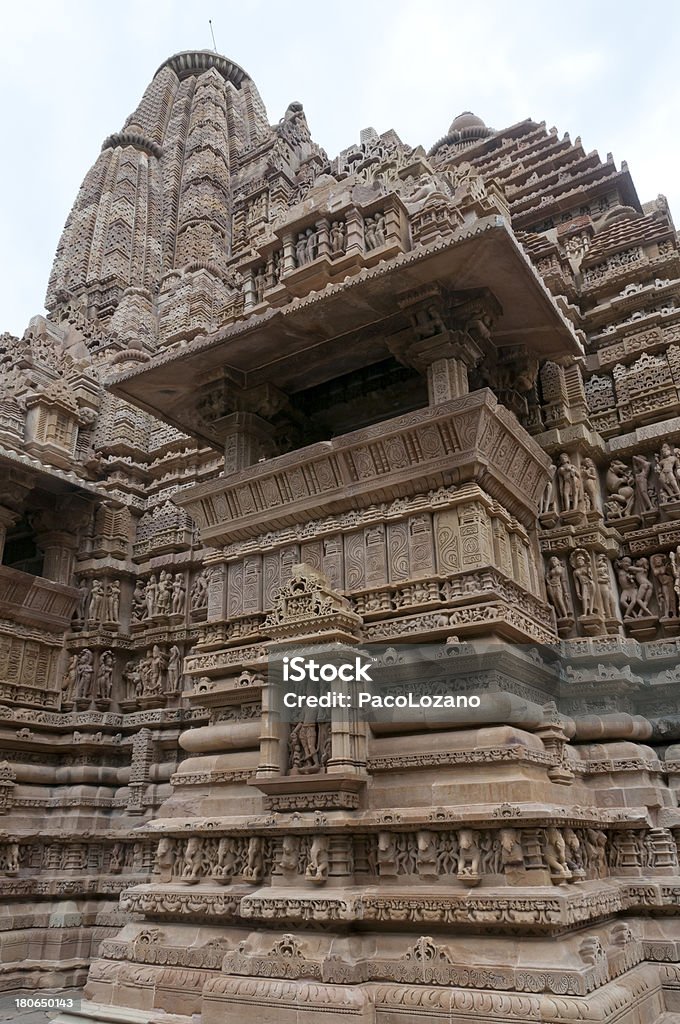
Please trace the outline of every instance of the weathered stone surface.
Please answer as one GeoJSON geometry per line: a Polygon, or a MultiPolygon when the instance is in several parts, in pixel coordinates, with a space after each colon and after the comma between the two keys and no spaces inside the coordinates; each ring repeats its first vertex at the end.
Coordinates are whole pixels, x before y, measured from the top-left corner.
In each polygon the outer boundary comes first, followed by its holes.
{"type": "Polygon", "coordinates": [[[428,152],[371,129],[333,160],[313,141],[301,104],[293,102],[272,127],[249,74],[217,53],[192,50],[164,61],[126,125],[107,138],[65,225],[48,288],[48,317],[34,317],[22,338],[0,337],[0,990],[9,993],[85,987],[86,1003],[61,1012],[58,1021],[176,1022],[425,1021],[617,1020],[622,1024],[670,1024],[680,1018],[680,807],[680,250],[664,198],[641,205],[628,171],[529,120],[497,132],[466,111],[428,152]],[[380,650],[374,672],[393,691],[491,693],[487,711],[360,718],[285,721],[277,705],[267,656],[313,642],[322,651],[380,650]],[[432,644],[419,676],[409,675],[405,644],[432,644]]]}

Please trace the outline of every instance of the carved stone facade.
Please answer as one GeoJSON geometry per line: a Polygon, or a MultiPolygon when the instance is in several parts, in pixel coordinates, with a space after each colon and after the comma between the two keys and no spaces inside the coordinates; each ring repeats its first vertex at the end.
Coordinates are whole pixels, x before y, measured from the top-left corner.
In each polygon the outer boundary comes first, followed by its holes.
{"type": "Polygon", "coordinates": [[[333,160],[314,142],[299,102],[271,127],[253,81],[238,65],[210,51],[180,53],[163,64],[122,130],[107,138],[76,199],[56,255],[44,317],[34,317],[22,338],[0,337],[0,855],[2,991],[84,984],[89,1002],[57,1021],[153,1021],[166,1010],[176,1024],[353,1019],[362,1022],[615,1020],[630,1024],[680,1021],[680,701],[680,248],[664,198],[641,204],[628,171],[529,120],[497,132],[466,112],[428,152],[371,129],[333,160]],[[404,732],[397,723],[282,721],[274,706],[267,656],[291,644],[383,645],[379,669],[399,689],[405,643],[437,645],[437,686],[477,638],[495,646],[465,671],[461,686],[494,689],[494,720],[427,721],[404,732]]]}

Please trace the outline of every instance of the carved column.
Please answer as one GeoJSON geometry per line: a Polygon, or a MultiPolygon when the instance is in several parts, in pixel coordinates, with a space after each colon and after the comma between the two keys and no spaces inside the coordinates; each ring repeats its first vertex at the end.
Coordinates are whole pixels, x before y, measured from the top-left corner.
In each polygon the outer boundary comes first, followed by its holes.
{"type": "Polygon", "coordinates": [[[2,561],[6,538],[8,530],[12,528],[20,518],[20,513],[4,506],[0,506],[0,564],[2,561]]]}
{"type": "Polygon", "coordinates": [[[263,452],[272,439],[273,433],[272,426],[256,414],[248,412],[234,412],[223,419],[226,428],[225,449],[225,475],[237,472],[258,462],[263,452]]]}

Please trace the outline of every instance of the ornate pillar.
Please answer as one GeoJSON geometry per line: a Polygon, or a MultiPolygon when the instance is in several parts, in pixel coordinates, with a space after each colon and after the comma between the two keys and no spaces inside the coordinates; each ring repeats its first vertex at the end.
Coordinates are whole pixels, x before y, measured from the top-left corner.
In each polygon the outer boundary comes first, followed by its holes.
{"type": "Polygon", "coordinates": [[[273,432],[272,426],[255,413],[245,412],[234,412],[222,420],[225,427],[225,454],[224,473],[228,475],[257,463],[272,440],[273,432]]]}

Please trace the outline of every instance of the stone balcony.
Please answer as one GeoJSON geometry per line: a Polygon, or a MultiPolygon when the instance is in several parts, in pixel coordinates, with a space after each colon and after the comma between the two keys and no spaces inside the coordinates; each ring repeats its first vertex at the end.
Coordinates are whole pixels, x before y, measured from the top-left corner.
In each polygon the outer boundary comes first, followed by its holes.
{"type": "Polygon", "coordinates": [[[62,631],[68,628],[79,595],[76,589],[5,566],[0,566],[0,615],[15,622],[56,632],[62,631]]]}
{"type": "Polygon", "coordinates": [[[322,443],[318,443],[180,493],[175,500],[188,511],[200,529],[203,542],[213,545],[225,544],[305,521],[312,517],[332,514],[443,487],[475,482],[529,529],[535,520],[537,504],[548,478],[549,459],[487,388],[434,407],[428,407],[322,443]]]}

